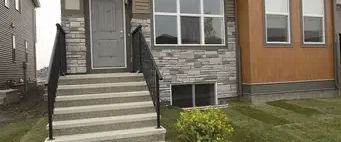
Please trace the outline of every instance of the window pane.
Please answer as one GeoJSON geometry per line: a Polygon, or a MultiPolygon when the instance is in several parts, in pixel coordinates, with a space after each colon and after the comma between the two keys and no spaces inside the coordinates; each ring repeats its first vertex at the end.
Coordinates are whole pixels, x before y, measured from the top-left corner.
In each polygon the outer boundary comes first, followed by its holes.
{"type": "Polygon", "coordinates": [[[192,86],[193,85],[181,85],[177,86],[172,86],[172,105],[175,106],[184,108],[193,107],[192,87],[192,86]]]}
{"type": "Polygon", "coordinates": [[[177,7],[176,4],[176,0],[157,0],[153,1],[155,2],[155,11],[158,12],[176,12],[177,7]]]}
{"type": "Polygon", "coordinates": [[[177,20],[176,16],[155,16],[155,28],[156,44],[177,44],[177,20]]]}
{"type": "Polygon", "coordinates": [[[198,17],[181,17],[181,31],[182,43],[185,44],[200,44],[200,18],[198,17]]]}
{"type": "Polygon", "coordinates": [[[215,86],[212,84],[206,84],[204,85],[195,85],[195,105],[199,107],[202,106],[214,105],[215,103],[215,86]]]}
{"type": "Polygon", "coordinates": [[[198,14],[202,13],[200,11],[200,0],[180,0],[181,13],[189,13],[194,14],[198,14]]]}
{"type": "Polygon", "coordinates": [[[267,41],[270,42],[288,42],[288,16],[278,15],[267,15],[267,41]]]}
{"type": "Polygon", "coordinates": [[[304,41],[307,42],[324,42],[323,39],[323,18],[319,17],[304,17],[304,41]]]}
{"type": "Polygon", "coordinates": [[[303,8],[303,13],[304,15],[308,14],[317,15],[324,15],[324,0],[303,0],[302,4],[303,8]]]}
{"type": "Polygon", "coordinates": [[[204,13],[206,14],[210,14],[223,15],[223,8],[224,4],[222,0],[204,0],[204,13]]]}
{"type": "Polygon", "coordinates": [[[223,22],[223,18],[216,18],[208,17],[210,18],[205,18],[204,23],[205,39],[205,43],[208,44],[222,44],[224,36],[223,35],[224,31],[223,22]]]}
{"type": "Polygon", "coordinates": [[[288,10],[289,6],[289,0],[265,0],[265,3],[266,13],[288,13],[289,9],[288,10]]]}

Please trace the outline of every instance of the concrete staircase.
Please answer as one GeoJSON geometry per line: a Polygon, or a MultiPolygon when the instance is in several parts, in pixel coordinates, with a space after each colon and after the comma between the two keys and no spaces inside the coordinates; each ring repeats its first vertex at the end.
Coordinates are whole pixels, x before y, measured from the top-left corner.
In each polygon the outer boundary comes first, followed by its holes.
{"type": "Polygon", "coordinates": [[[59,83],[54,112],[53,121],[53,128],[54,138],[53,142],[95,142],[99,141],[104,142],[154,142],[165,141],[165,129],[156,129],[156,112],[145,81],[142,74],[132,73],[115,73],[113,74],[105,74],[73,75],[61,77],[59,83]]]}

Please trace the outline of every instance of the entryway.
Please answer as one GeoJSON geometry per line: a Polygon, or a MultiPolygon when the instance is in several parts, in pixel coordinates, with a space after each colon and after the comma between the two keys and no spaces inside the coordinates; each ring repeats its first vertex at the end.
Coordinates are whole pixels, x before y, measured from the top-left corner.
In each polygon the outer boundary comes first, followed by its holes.
{"type": "Polygon", "coordinates": [[[119,69],[121,70],[127,68],[127,57],[125,25],[125,6],[122,0],[90,0],[90,24],[91,50],[91,70],[112,70],[119,69]]]}

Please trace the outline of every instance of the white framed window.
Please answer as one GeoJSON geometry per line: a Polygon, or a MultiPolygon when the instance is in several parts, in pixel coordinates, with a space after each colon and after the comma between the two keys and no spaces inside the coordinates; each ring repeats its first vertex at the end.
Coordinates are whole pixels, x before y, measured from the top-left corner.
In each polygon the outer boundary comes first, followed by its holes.
{"type": "Polygon", "coordinates": [[[265,36],[267,45],[268,44],[290,44],[291,42],[291,35],[290,14],[290,0],[265,0],[265,24],[266,30],[265,32],[266,36],[265,36]]]}
{"type": "Polygon", "coordinates": [[[154,0],[153,4],[154,26],[154,45],[161,46],[190,46],[199,45],[210,46],[225,45],[225,31],[224,8],[224,0],[154,0]]]}
{"type": "Polygon", "coordinates": [[[182,108],[201,107],[213,105],[217,105],[218,103],[216,87],[217,86],[216,82],[211,84],[197,84],[177,85],[171,85],[171,105],[174,106],[182,108]]]}
{"type": "Polygon", "coordinates": [[[5,7],[9,8],[9,0],[4,0],[5,7]]]}
{"type": "Polygon", "coordinates": [[[325,13],[324,0],[302,0],[302,8],[303,36],[304,44],[325,44],[326,37],[325,30],[325,13]]]}
{"type": "Polygon", "coordinates": [[[28,43],[25,39],[25,60],[27,63],[28,59],[28,43]]]}
{"type": "Polygon", "coordinates": [[[12,35],[12,62],[15,63],[16,57],[16,51],[15,53],[16,49],[16,39],[15,35],[12,35]]]}
{"type": "Polygon", "coordinates": [[[21,0],[15,0],[15,6],[16,10],[21,11],[21,0]]]}

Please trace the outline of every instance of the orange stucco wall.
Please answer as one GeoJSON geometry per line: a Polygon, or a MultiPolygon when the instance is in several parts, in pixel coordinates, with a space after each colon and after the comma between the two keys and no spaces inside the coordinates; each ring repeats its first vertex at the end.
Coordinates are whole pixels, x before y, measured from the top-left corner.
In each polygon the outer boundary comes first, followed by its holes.
{"type": "Polygon", "coordinates": [[[280,47],[272,47],[265,44],[264,21],[264,11],[263,0],[238,0],[238,13],[240,37],[240,43],[242,55],[243,83],[246,84],[261,84],[282,82],[320,80],[327,80],[334,79],[334,68],[333,45],[333,5],[331,0],[326,0],[326,45],[311,46],[303,45],[302,39],[301,16],[301,0],[291,0],[291,25],[292,45],[280,47]]]}

